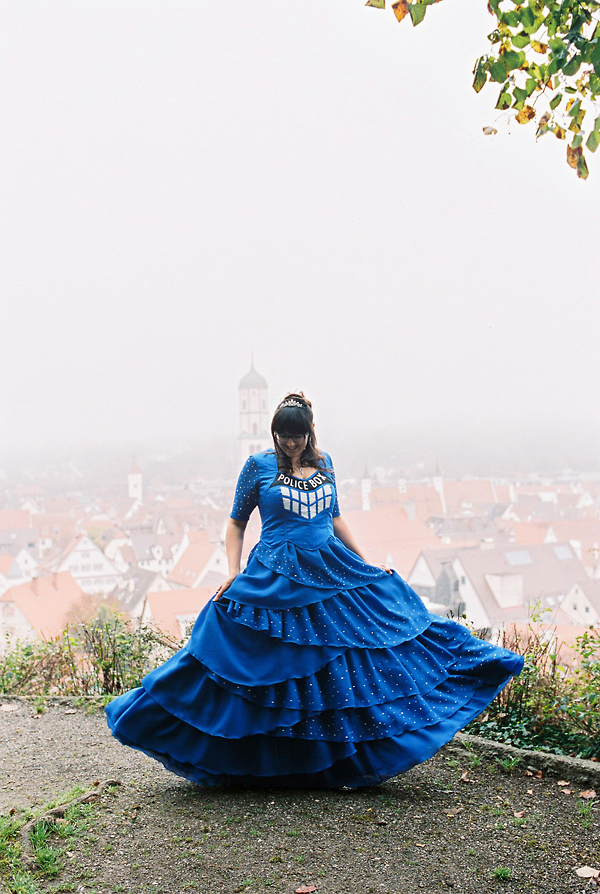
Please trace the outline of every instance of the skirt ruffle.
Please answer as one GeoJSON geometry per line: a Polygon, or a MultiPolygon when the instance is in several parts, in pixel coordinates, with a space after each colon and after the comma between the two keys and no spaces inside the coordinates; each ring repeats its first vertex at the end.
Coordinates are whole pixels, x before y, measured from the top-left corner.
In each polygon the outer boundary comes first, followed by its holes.
{"type": "Polygon", "coordinates": [[[105,710],[112,733],[122,743],[141,750],[176,773],[203,785],[238,783],[268,786],[336,787],[374,785],[432,756],[491,702],[511,678],[522,671],[523,657],[472,636],[461,624],[429,613],[417,595],[396,573],[390,575],[361,561],[333,537],[319,550],[301,550],[289,543],[275,549],[255,548],[244,571],[219,601],[209,603],[198,617],[187,646],[143,679],[141,686],[112,701],[105,710]]]}

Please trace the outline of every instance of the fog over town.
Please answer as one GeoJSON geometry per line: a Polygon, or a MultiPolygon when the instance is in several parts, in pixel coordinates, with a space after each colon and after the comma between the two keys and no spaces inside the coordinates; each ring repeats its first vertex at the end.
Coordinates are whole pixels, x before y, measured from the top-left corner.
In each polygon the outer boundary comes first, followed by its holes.
{"type": "MultiPolygon", "coordinates": [[[[495,111],[492,96],[471,91],[473,61],[483,52],[491,20],[480,1],[436,4],[418,29],[350,0],[289,4],[120,2],[37,4],[28,1],[3,7],[4,43],[0,64],[3,171],[3,313],[0,469],[0,632],[4,641],[57,634],[68,622],[107,604],[181,638],[226,573],[224,529],[243,456],[267,445],[271,413],[287,391],[302,389],[314,404],[318,440],[335,460],[342,512],[371,561],[392,563],[437,613],[462,613],[491,639],[509,622],[523,623],[538,599],[566,641],[600,618],[600,433],[598,355],[597,244],[600,231],[600,167],[578,182],[555,139],[539,140],[495,111]],[[499,134],[486,138],[481,128],[494,123],[499,134]]],[[[259,530],[253,517],[245,554],[259,530]]]]}

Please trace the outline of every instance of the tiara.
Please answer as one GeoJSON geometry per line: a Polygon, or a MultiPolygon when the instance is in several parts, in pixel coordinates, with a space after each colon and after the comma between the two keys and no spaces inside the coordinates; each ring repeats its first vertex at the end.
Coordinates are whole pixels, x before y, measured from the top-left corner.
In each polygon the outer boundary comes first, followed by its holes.
{"type": "Polygon", "coordinates": [[[306,408],[305,404],[293,398],[291,398],[282,402],[279,406],[279,408],[290,407],[306,408]]]}

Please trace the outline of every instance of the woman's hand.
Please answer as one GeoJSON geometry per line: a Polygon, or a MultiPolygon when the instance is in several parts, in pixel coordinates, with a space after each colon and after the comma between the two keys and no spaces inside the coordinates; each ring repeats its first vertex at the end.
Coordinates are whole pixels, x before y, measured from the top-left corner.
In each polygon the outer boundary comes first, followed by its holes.
{"type": "Polygon", "coordinates": [[[217,601],[226,591],[231,585],[235,579],[238,575],[238,573],[228,576],[221,584],[217,590],[213,598],[213,601],[217,601]]]}
{"type": "Polygon", "coordinates": [[[392,574],[393,572],[394,571],[387,566],[383,564],[380,564],[376,567],[380,567],[383,570],[389,574],[392,574]]]}

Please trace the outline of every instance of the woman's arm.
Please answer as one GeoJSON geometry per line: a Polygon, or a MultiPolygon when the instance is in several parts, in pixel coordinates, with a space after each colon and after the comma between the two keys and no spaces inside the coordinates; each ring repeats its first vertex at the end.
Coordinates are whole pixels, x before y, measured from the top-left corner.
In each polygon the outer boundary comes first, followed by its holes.
{"type": "Polygon", "coordinates": [[[225,542],[229,573],[227,578],[223,581],[215,593],[214,600],[218,600],[223,593],[228,589],[235,578],[240,572],[241,556],[245,529],[248,522],[230,518],[227,525],[226,531],[225,542]]]}
{"type": "MultiPolygon", "coordinates": [[[[358,555],[366,564],[370,564],[358,546],[347,524],[340,514],[333,518],[333,526],[335,535],[341,540],[344,545],[358,555]]],[[[384,565],[379,565],[382,569],[391,574],[391,569],[384,565]]]]}

